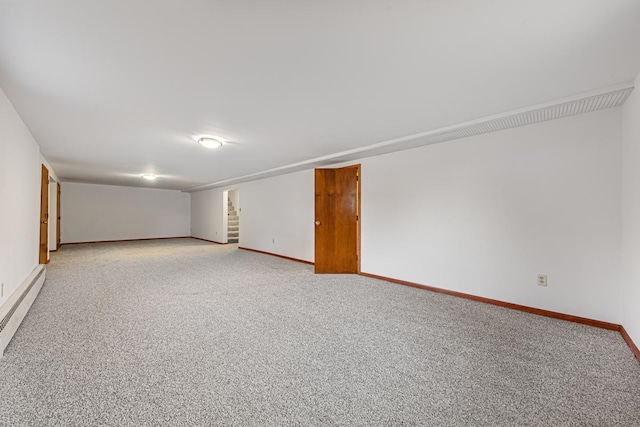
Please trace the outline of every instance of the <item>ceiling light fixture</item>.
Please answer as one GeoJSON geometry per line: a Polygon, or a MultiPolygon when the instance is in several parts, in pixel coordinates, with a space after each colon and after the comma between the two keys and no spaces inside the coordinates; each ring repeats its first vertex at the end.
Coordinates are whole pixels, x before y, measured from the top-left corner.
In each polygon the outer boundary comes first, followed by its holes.
{"type": "Polygon", "coordinates": [[[215,149],[219,148],[223,145],[222,141],[219,140],[215,138],[209,137],[202,137],[198,139],[198,143],[204,147],[211,149],[215,149]]]}
{"type": "Polygon", "coordinates": [[[156,175],[152,174],[143,174],[142,177],[143,178],[147,180],[154,180],[156,179],[156,175]]]}

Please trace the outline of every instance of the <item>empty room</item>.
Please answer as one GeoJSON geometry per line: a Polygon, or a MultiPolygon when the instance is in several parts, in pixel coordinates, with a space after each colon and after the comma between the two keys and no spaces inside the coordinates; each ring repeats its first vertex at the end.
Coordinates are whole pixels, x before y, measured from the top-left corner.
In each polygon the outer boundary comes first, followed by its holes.
{"type": "Polygon", "coordinates": [[[159,1],[0,1],[0,426],[640,426],[640,3],[636,0],[587,0],[159,1]]]}

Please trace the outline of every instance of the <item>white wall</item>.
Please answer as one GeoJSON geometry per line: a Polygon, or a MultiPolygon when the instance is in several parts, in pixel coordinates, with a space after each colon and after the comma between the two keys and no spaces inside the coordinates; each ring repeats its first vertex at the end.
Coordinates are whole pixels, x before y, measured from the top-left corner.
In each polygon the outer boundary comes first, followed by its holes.
{"type": "Polygon", "coordinates": [[[2,205],[0,212],[0,282],[4,283],[4,293],[0,300],[0,305],[5,302],[34,269],[38,264],[41,164],[39,147],[4,93],[0,88],[0,198],[2,205]]]}
{"type": "Polygon", "coordinates": [[[623,303],[623,318],[622,323],[628,333],[634,341],[636,345],[640,347],[640,91],[640,74],[636,79],[635,90],[623,107],[622,179],[622,263],[623,285],[622,299],[623,303]]]}
{"type": "Polygon", "coordinates": [[[363,160],[362,176],[362,271],[524,305],[620,324],[620,200],[621,109],[617,108],[400,152],[363,160]],[[548,287],[536,286],[537,273],[548,275],[548,287]]]}
{"type": "Polygon", "coordinates": [[[313,262],[314,255],[314,170],[308,170],[245,183],[239,185],[241,205],[242,209],[240,216],[240,246],[313,262]]]}
{"type": "MultiPolygon", "coordinates": [[[[239,203],[242,209],[240,213],[240,246],[309,261],[313,261],[314,255],[314,174],[313,169],[241,184],[231,187],[238,190],[239,203]]],[[[224,193],[228,188],[221,188],[192,193],[192,236],[214,241],[223,242],[224,225],[223,208],[226,203],[224,193]]]]}
{"type": "Polygon", "coordinates": [[[57,242],[56,243],[57,233],[56,223],[57,219],[57,183],[50,176],[49,195],[49,223],[48,244],[48,248],[49,252],[56,250],[57,242]]]}
{"type": "Polygon", "coordinates": [[[226,231],[224,227],[227,223],[222,221],[226,213],[226,201],[224,189],[212,189],[210,190],[196,192],[191,194],[191,236],[220,243],[226,243],[226,231]]]}
{"type": "Polygon", "coordinates": [[[190,221],[190,194],[172,190],[165,190],[62,182],[61,187],[61,235],[62,243],[170,237],[181,237],[190,235],[189,225],[190,221]]]}
{"type": "Polygon", "coordinates": [[[228,196],[237,212],[240,212],[239,207],[240,209],[240,193],[239,189],[235,188],[236,189],[230,189],[228,192],[228,196]]]}

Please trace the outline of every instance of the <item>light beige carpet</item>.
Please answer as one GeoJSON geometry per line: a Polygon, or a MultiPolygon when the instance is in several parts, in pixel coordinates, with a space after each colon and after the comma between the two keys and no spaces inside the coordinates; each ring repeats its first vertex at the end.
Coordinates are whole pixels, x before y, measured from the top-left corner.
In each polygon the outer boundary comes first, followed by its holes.
{"type": "Polygon", "coordinates": [[[63,425],[185,426],[190,425],[294,425],[317,426],[345,425],[508,426],[638,426],[640,422],[640,366],[619,334],[357,276],[314,275],[310,266],[227,246],[213,245],[191,239],[65,246],[52,259],[44,288],[0,363],[0,425],[63,425]]]}

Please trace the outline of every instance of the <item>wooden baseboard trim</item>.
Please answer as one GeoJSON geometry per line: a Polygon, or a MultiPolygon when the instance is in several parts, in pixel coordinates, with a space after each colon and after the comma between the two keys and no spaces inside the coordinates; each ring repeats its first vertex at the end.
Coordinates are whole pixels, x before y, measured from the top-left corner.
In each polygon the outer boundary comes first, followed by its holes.
{"type": "Polygon", "coordinates": [[[278,254],[268,252],[244,247],[239,247],[239,249],[250,251],[254,252],[273,256],[289,260],[306,264],[310,265],[314,265],[314,263],[309,261],[294,258],[278,254]]]}
{"type": "Polygon", "coordinates": [[[552,318],[583,324],[590,326],[619,332],[639,362],[640,362],[640,350],[633,341],[622,325],[597,320],[556,312],[506,302],[445,289],[420,284],[362,272],[361,271],[360,275],[371,278],[439,293],[472,300],[511,309],[552,318]]]}
{"type": "Polygon", "coordinates": [[[202,238],[191,236],[192,240],[193,239],[199,240],[207,242],[221,245],[225,245],[229,243],[226,243],[210,240],[202,238]]]}
{"type": "Polygon", "coordinates": [[[623,338],[635,356],[639,363],[640,361],[640,350],[633,341],[623,326],[620,327],[620,332],[623,338]]]}
{"type": "Polygon", "coordinates": [[[420,284],[361,272],[361,275],[372,278],[412,287],[472,300],[502,307],[539,315],[583,324],[599,328],[616,331],[620,331],[621,325],[557,312],[530,307],[473,295],[420,284]]]}
{"type": "Polygon", "coordinates": [[[168,237],[146,238],[131,239],[111,240],[95,241],[75,242],[61,243],[60,247],[61,246],[69,245],[86,244],[112,243],[125,242],[143,241],[160,240],[177,239],[192,238],[189,236],[176,236],[174,237],[168,237]]]}

